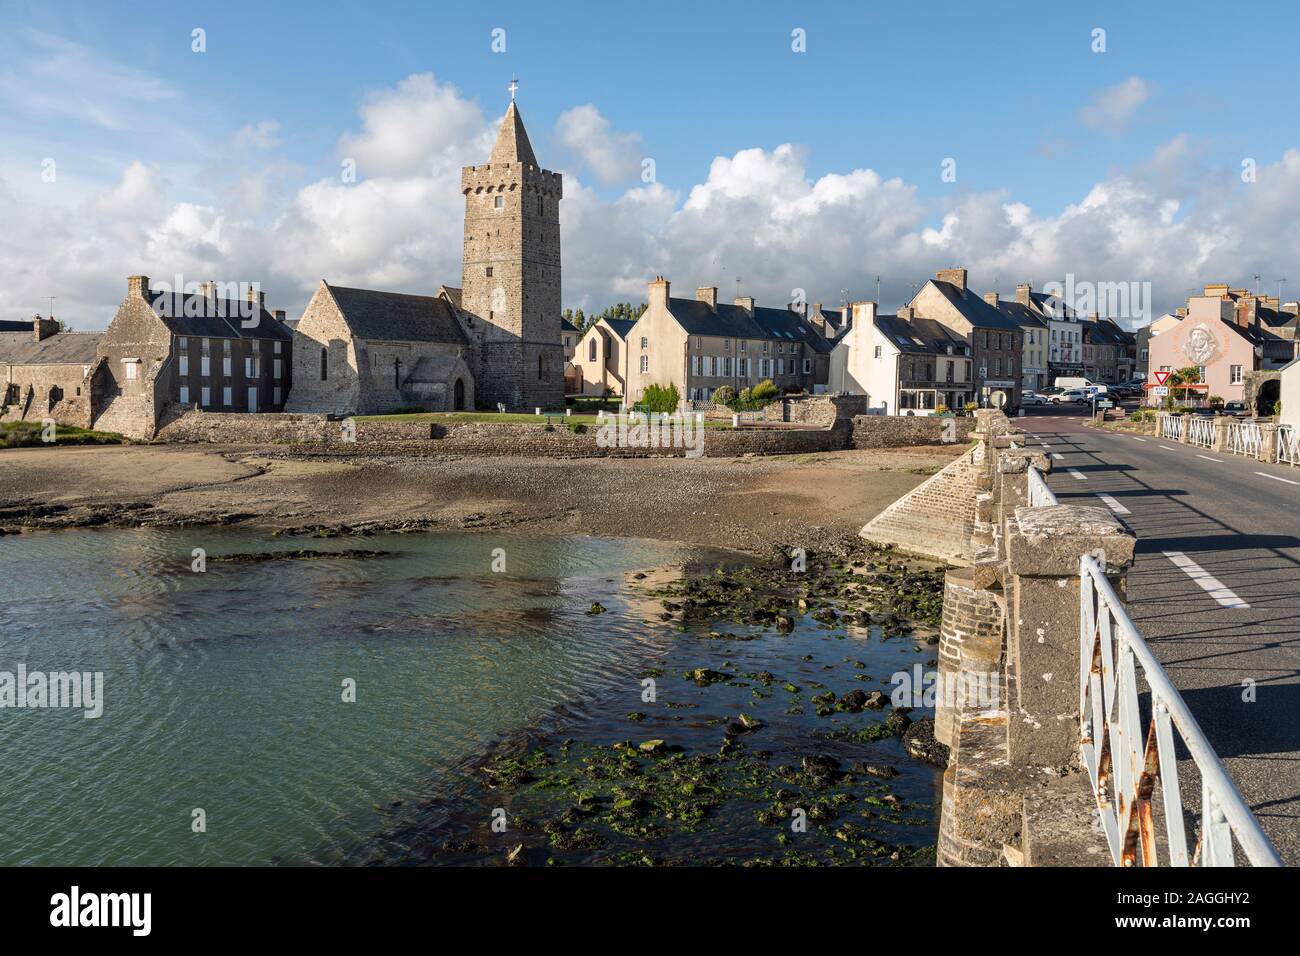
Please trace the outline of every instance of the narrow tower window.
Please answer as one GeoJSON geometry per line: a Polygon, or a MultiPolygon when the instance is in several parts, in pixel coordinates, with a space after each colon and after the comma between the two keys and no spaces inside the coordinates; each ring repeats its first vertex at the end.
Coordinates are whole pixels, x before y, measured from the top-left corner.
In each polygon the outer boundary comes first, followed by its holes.
{"type": "Polygon", "coordinates": [[[503,208],[504,200],[502,196],[499,195],[494,198],[494,208],[503,208]]]}
{"type": "Polygon", "coordinates": [[[540,194],[537,198],[537,211],[539,215],[544,214],[544,198],[540,194]]]}
{"type": "Polygon", "coordinates": [[[320,377],[323,382],[327,379],[327,369],[328,353],[327,348],[322,348],[320,356],[320,377]]]}

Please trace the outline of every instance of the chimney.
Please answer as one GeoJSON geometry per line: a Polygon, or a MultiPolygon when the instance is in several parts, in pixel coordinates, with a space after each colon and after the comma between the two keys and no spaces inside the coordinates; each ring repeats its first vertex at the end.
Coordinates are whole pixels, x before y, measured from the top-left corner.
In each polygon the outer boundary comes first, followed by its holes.
{"type": "Polygon", "coordinates": [[[282,323],[286,322],[286,314],[285,310],[278,309],[274,311],[274,317],[277,322],[282,323]]]}
{"type": "Polygon", "coordinates": [[[906,306],[898,308],[897,312],[897,317],[904,320],[910,320],[914,318],[915,312],[911,306],[906,306]]]}
{"type": "Polygon", "coordinates": [[[147,299],[150,294],[150,281],[149,277],[142,275],[128,276],[128,294],[138,294],[147,299]]]}
{"type": "Polygon", "coordinates": [[[1212,297],[1223,297],[1227,296],[1229,292],[1229,287],[1227,283],[1221,284],[1208,284],[1204,286],[1204,295],[1212,297]]]}
{"type": "Polygon", "coordinates": [[[957,287],[960,291],[965,292],[967,287],[967,270],[963,268],[950,269],[940,270],[936,272],[936,280],[947,282],[957,287]]]}
{"type": "Polygon", "coordinates": [[[983,297],[985,302],[989,305],[996,308],[999,303],[999,298],[998,294],[995,290],[994,292],[986,292],[983,297]]]}
{"type": "Polygon", "coordinates": [[[667,312],[670,293],[670,282],[660,275],[648,284],[648,305],[649,309],[659,308],[667,312]]]}
{"type": "Polygon", "coordinates": [[[1300,302],[1292,301],[1281,304],[1280,311],[1293,315],[1300,315],[1300,302]]]}
{"type": "Polygon", "coordinates": [[[260,291],[255,283],[248,283],[247,298],[249,303],[256,303],[260,310],[265,310],[266,294],[264,291],[260,291]]]}
{"type": "Polygon", "coordinates": [[[813,303],[809,318],[809,322],[815,328],[825,337],[825,319],[821,311],[821,303],[813,303]]]}
{"type": "Polygon", "coordinates": [[[696,300],[706,303],[709,307],[711,311],[716,311],[717,305],[717,287],[701,287],[696,289],[696,300]]]}
{"type": "Polygon", "coordinates": [[[755,307],[755,298],[747,296],[737,297],[732,301],[734,305],[744,309],[748,312],[752,313],[755,307]]]}
{"type": "Polygon", "coordinates": [[[851,308],[852,323],[856,327],[860,323],[865,323],[864,327],[868,326],[873,323],[876,315],[877,305],[874,301],[868,300],[864,300],[852,303],[851,308]]]}
{"type": "Polygon", "coordinates": [[[39,342],[59,332],[58,323],[53,319],[46,319],[37,314],[33,320],[33,329],[34,341],[39,342]]]}
{"type": "Polygon", "coordinates": [[[199,289],[199,295],[205,299],[209,299],[213,296],[215,288],[215,281],[206,281],[201,283],[199,289]]]}
{"type": "Polygon", "coordinates": [[[1188,311],[1189,311],[1187,307],[1178,307],[1175,311],[1175,315],[1180,318],[1186,318],[1188,315],[1188,311]]]}
{"type": "Polygon", "coordinates": [[[1016,285],[1015,294],[1015,301],[1019,304],[1026,306],[1032,306],[1032,285],[1027,283],[1022,283],[1016,285]]]}

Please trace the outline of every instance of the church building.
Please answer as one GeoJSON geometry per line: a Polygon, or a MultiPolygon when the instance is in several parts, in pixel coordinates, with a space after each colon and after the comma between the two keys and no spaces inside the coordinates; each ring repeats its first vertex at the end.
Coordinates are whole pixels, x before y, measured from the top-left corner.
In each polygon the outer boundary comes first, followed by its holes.
{"type": "Polygon", "coordinates": [[[462,280],[459,288],[442,285],[431,297],[345,288],[322,282],[299,322],[294,335],[295,379],[286,410],[341,415],[381,413],[404,407],[440,411],[505,406],[509,411],[563,408],[565,359],[561,333],[561,256],[559,205],[563,192],[561,174],[540,168],[514,100],[513,96],[487,163],[461,170],[465,207],[462,280]]]}

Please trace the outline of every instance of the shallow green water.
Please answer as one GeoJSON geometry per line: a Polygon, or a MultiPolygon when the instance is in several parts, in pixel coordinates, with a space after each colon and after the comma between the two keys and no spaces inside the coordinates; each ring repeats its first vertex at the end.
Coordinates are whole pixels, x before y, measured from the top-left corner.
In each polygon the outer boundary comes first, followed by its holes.
{"type": "Polygon", "coordinates": [[[623,572],[681,561],[713,565],[725,555],[642,541],[447,535],[399,535],[345,540],[273,539],[213,530],[108,530],[27,534],[0,539],[0,669],[103,671],[104,716],[87,720],[76,710],[0,709],[0,864],[252,864],[343,859],[384,825],[395,804],[453,797],[465,778],[460,769],[495,740],[628,681],[667,638],[625,594],[623,572]],[[208,564],[205,574],[190,571],[192,548],[213,554],[281,549],[372,549],[398,552],[382,558],[208,564]],[[491,571],[494,548],[506,548],[506,574],[491,571]],[[206,833],[191,832],[195,808],[206,813],[206,833]],[[346,679],[356,681],[356,702],[341,700],[346,679]],[[605,615],[585,614],[594,599],[610,609],[605,615]]]}

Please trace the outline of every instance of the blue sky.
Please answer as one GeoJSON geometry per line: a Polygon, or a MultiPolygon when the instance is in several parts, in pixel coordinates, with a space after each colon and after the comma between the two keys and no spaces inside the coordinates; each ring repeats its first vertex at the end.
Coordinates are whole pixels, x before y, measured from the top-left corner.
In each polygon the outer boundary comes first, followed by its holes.
{"type": "MultiPolygon", "coordinates": [[[[1236,218],[1234,203],[1254,203],[1238,175],[1244,158],[1279,169],[1297,144],[1292,57],[1277,39],[1293,35],[1300,15],[1282,3],[1234,3],[1229,33],[1221,3],[867,3],[449,4],[411,3],[35,3],[5,0],[0,9],[0,187],[32,217],[45,208],[80,209],[119,182],[132,162],[150,168],[166,205],[148,210],[155,217],[184,204],[220,211],[255,232],[271,233],[311,183],[337,174],[343,138],[363,134],[365,104],[421,73],[493,122],[504,108],[511,73],[520,75],[520,105],[541,160],[588,189],[580,219],[600,227],[657,230],[652,242],[623,248],[619,262],[570,264],[569,256],[589,252],[579,236],[566,241],[566,304],[598,307],[633,293],[634,279],[666,264],[682,272],[748,272],[764,293],[817,285],[812,298],[833,298],[846,284],[865,294],[878,271],[895,291],[957,255],[984,257],[984,285],[1048,280],[1073,267],[1066,233],[1048,250],[1034,227],[985,228],[985,243],[1038,242],[1022,267],[944,229],[945,218],[960,208],[963,231],[1000,203],[1027,207],[1035,218],[1056,218],[1104,182],[1140,187],[1157,231],[1173,229],[1205,204],[1215,205],[1197,235],[1236,218]],[[696,250],[683,258],[673,247],[692,217],[631,219],[617,209],[640,184],[634,177],[600,176],[588,148],[556,131],[563,114],[587,103],[595,108],[618,147],[655,160],[657,177],[679,212],[716,160],[757,148],[769,159],[783,143],[797,147],[797,176],[809,184],[862,169],[904,185],[906,211],[865,200],[823,220],[844,258],[825,275],[775,275],[788,254],[748,255],[732,242],[723,256],[702,257],[709,238],[691,233],[696,250]],[[260,175],[257,210],[230,213],[229,196],[253,169],[260,175]],[[855,254],[854,209],[866,216],[899,215],[899,228],[866,223],[855,254]],[[43,189],[41,162],[57,159],[60,188],[43,189]],[[190,50],[194,28],[206,30],[206,53],[190,50]],[[806,30],[806,53],[791,51],[794,29],[806,30]],[[506,53],[490,49],[495,28],[505,29],[506,53]],[[956,182],[941,180],[941,163],[956,161],[956,182]],[[1105,29],[1105,53],[1092,52],[1095,28],[1105,29]]],[[[1106,222],[1068,227],[1087,240],[1077,262],[1105,278],[1152,281],[1163,307],[1172,307],[1195,281],[1248,282],[1254,271],[1283,275],[1296,242],[1278,251],[1203,249],[1195,270],[1175,260],[1194,235],[1166,235],[1162,258],[1125,271],[1122,257],[1099,258],[1106,222]]],[[[36,304],[39,285],[93,312],[113,300],[126,272],[78,282],[39,263],[67,251],[53,246],[24,250],[34,284],[0,295],[2,317],[36,304]]],[[[288,302],[303,303],[314,275],[282,262],[265,283],[288,302]]],[[[436,260],[437,281],[457,281],[459,247],[436,260]]],[[[175,265],[145,260],[138,269],[196,269],[193,242],[175,265]]],[[[394,267],[389,282],[418,288],[418,275],[394,267]]],[[[267,258],[226,249],[230,268],[267,258]]],[[[748,230],[738,206],[714,207],[748,230]]],[[[382,279],[386,271],[358,263],[354,273],[382,279]]],[[[127,268],[125,257],[86,265],[127,268]]],[[[681,274],[691,288],[710,275],[681,274]]],[[[209,255],[200,265],[222,268],[221,256],[209,255]]],[[[1122,242],[1140,242],[1131,221],[1122,242]]],[[[430,226],[443,242],[456,230],[430,226]]]]}

